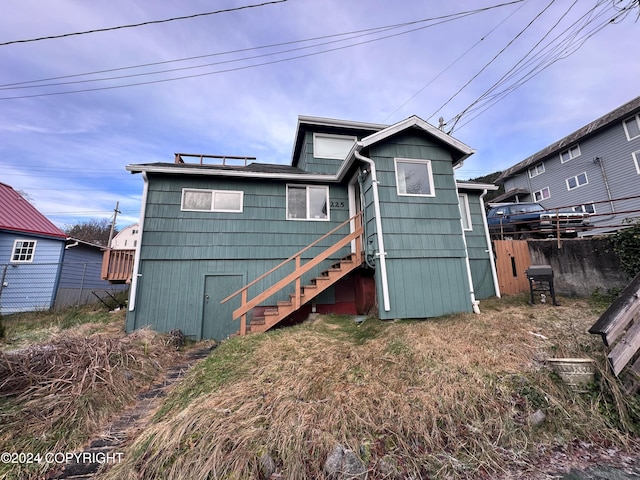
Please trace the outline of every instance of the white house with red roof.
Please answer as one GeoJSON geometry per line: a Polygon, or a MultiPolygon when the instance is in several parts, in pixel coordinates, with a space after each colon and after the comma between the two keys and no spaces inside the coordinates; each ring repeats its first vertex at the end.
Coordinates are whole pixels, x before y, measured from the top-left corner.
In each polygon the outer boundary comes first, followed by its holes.
{"type": "Polygon", "coordinates": [[[0,183],[0,314],[4,315],[23,311],[46,310],[52,307],[55,300],[64,254],[67,235],[57,227],[9,185],[0,183]]]}

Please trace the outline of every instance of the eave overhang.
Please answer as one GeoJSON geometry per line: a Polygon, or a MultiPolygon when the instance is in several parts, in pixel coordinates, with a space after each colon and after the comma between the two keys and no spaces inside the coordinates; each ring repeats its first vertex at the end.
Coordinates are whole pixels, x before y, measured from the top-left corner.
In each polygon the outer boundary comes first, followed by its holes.
{"type": "Polygon", "coordinates": [[[499,187],[495,185],[491,184],[476,183],[470,182],[456,181],[456,185],[459,190],[489,190],[494,191],[499,189],[499,187]]]}
{"type": "Polygon", "coordinates": [[[138,173],[142,172],[158,174],[213,176],[240,178],[306,181],[311,182],[324,182],[333,183],[338,181],[337,176],[311,173],[276,173],[249,171],[216,169],[203,166],[183,167],[176,167],[171,164],[134,164],[125,166],[127,170],[133,173],[138,173]]]}

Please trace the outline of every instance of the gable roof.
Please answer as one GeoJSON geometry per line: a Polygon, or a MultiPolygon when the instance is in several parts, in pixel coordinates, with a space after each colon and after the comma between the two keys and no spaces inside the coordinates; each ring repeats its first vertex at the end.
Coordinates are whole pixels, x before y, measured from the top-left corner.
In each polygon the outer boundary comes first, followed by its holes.
{"type": "Polygon", "coordinates": [[[525,170],[542,160],[552,155],[556,154],[572,145],[589,137],[610,126],[614,123],[620,122],[630,116],[640,111],[640,96],[602,116],[558,141],[553,143],[522,161],[507,169],[496,179],[496,182],[504,182],[504,180],[525,170]]]}
{"type": "Polygon", "coordinates": [[[67,235],[58,228],[32,205],[10,186],[0,182],[0,230],[6,230],[36,235],[66,239],[67,235]]]}
{"type": "Polygon", "coordinates": [[[459,163],[473,154],[475,150],[415,115],[385,128],[362,139],[359,143],[361,148],[365,148],[384,140],[402,131],[412,128],[416,128],[423,131],[439,140],[454,150],[454,163],[459,163]]]}

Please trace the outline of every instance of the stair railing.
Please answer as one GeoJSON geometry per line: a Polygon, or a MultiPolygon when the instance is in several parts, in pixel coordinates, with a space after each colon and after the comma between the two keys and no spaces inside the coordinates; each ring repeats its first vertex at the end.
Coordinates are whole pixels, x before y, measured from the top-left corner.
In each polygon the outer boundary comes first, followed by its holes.
{"type": "Polygon", "coordinates": [[[362,237],[363,233],[362,220],[362,211],[355,215],[339,225],[276,266],[240,289],[222,300],[223,304],[241,293],[241,306],[232,313],[233,320],[241,319],[240,335],[246,335],[246,314],[263,301],[282,290],[295,281],[295,293],[293,304],[296,309],[301,307],[301,277],[330,256],[355,240],[355,261],[360,263],[362,256],[362,237]],[[301,255],[346,225],[353,221],[353,231],[303,265],[301,255]],[[292,261],[296,262],[294,271],[248,301],[248,289],[271,274],[285,266],[292,261]]]}

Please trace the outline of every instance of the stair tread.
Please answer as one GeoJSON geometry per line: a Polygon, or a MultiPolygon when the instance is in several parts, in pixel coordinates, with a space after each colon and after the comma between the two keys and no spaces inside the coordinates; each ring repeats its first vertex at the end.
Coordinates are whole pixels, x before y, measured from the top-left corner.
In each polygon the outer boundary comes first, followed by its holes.
{"type": "Polygon", "coordinates": [[[356,257],[352,254],[344,257],[314,278],[310,279],[310,283],[300,287],[300,293],[289,293],[289,301],[283,300],[276,301],[276,306],[265,307],[261,316],[253,317],[247,326],[246,333],[252,332],[256,333],[265,332],[315,297],[327,288],[342,278],[356,267],[356,257]]]}

